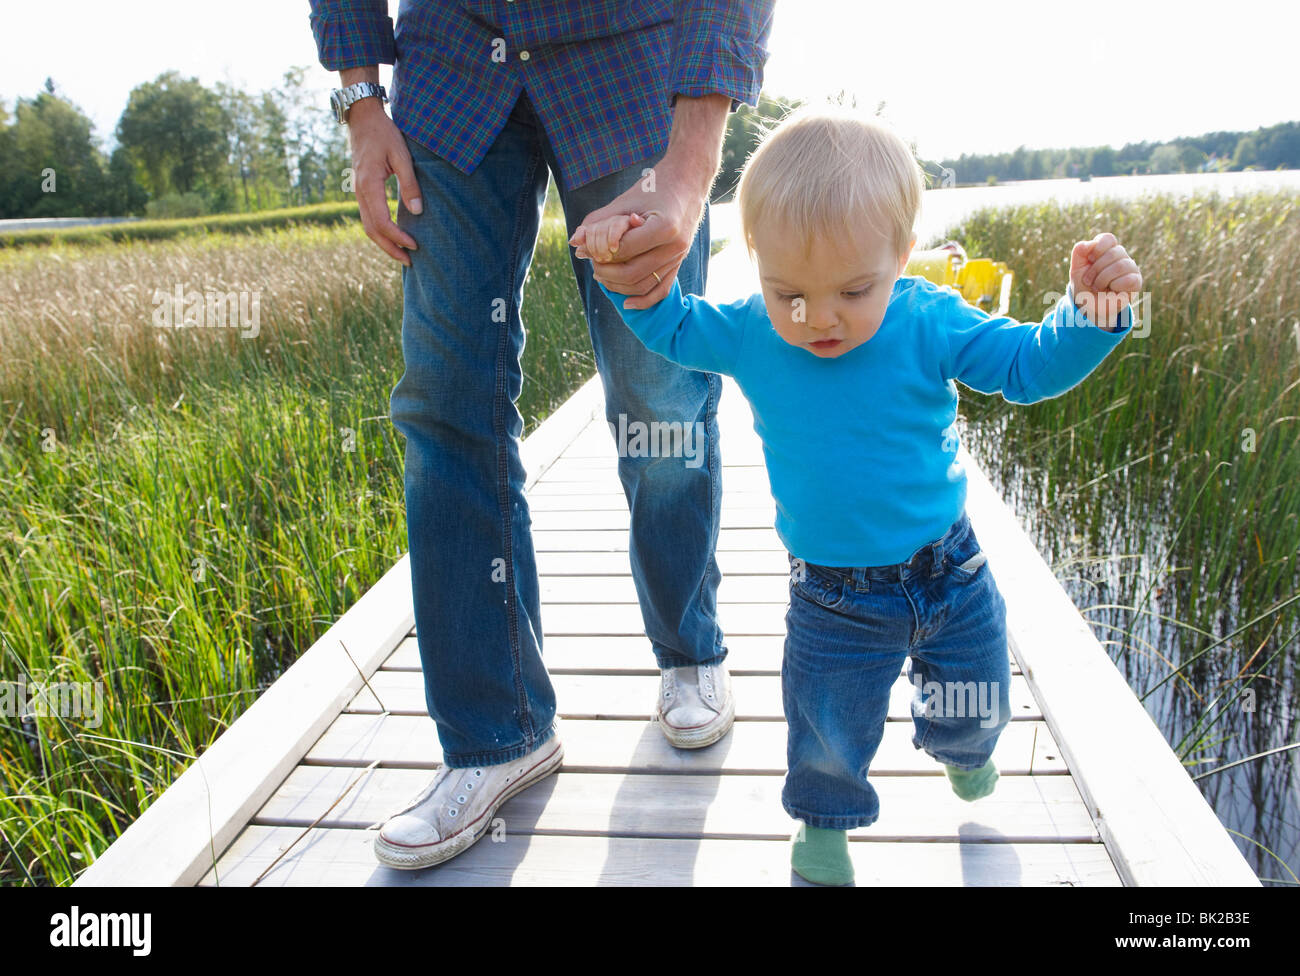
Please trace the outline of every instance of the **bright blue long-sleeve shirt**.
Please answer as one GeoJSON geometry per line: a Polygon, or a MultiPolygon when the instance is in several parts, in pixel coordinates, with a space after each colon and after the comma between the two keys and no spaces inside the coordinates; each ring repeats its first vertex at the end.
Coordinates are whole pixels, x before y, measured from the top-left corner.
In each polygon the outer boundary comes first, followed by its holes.
{"type": "Polygon", "coordinates": [[[805,562],[842,568],[903,563],[919,548],[941,537],[965,509],[967,477],[957,460],[957,381],[981,393],[1000,393],[1009,402],[1030,403],[1060,395],[1082,381],[1133,328],[1133,311],[1126,307],[1114,332],[1100,329],[1076,308],[1071,287],[1038,324],[996,317],[967,303],[956,291],[911,275],[896,280],[882,323],[872,338],[837,358],[823,358],[784,341],[773,328],[761,292],[721,306],[682,291],[676,279],[667,297],[648,309],[623,309],[624,296],[600,285],[632,330],[648,348],[683,366],[732,376],[749,402],[762,443],[776,513],[775,530],[788,551],[805,562]]]}

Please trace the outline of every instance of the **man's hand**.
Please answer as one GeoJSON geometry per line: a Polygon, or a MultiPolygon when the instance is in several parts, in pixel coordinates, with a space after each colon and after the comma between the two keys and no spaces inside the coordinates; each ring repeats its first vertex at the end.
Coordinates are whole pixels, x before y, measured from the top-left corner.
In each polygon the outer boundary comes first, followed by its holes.
{"type": "Polygon", "coordinates": [[[380,98],[370,97],[355,102],[348,111],[348,129],[353,162],[355,190],[363,226],[368,237],[393,258],[410,268],[411,260],[405,249],[417,249],[417,242],[392,222],[384,183],[390,175],[396,174],[401,197],[411,214],[422,213],[422,204],[410,154],[400,131],[385,112],[380,98]]]}
{"type": "Polygon", "coordinates": [[[677,271],[691,248],[708,191],[697,175],[680,175],[672,169],[666,169],[661,161],[649,176],[605,206],[589,214],[569,242],[575,244],[583,239],[584,229],[603,227],[610,218],[634,212],[644,216],[644,225],[630,229],[622,238],[618,251],[607,262],[593,256],[593,276],[613,291],[632,296],[624,302],[627,309],[639,309],[653,306],[668,294],[677,271]],[[648,184],[653,190],[643,189],[648,184]]]}
{"type": "Polygon", "coordinates": [[[611,290],[629,296],[623,307],[640,310],[654,305],[667,296],[680,265],[690,251],[721,157],[721,144],[731,100],[721,93],[692,98],[678,93],[668,146],[660,161],[638,183],[603,207],[588,214],[569,242],[575,244],[611,217],[636,213],[644,217],[644,225],[628,229],[611,261],[593,260],[593,276],[611,290]]]}
{"type": "Polygon", "coordinates": [[[1080,241],[1074,245],[1071,256],[1070,277],[1076,304],[1090,320],[1105,329],[1114,330],[1117,318],[1124,308],[1134,301],[1142,284],[1142,277],[1137,265],[1111,233],[1102,233],[1090,241],[1080,241]]]}

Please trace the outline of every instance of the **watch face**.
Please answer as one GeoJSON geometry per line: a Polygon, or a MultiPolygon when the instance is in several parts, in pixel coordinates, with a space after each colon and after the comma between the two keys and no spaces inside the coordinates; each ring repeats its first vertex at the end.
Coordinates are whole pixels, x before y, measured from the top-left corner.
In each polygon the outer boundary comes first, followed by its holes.
{"type": "Polygon", "coordinates": [[[343,113],[344,105],[339,91],[335,90],[330,92],[330,104],[337,120],[342,122],[344,118],[343,113]]]}

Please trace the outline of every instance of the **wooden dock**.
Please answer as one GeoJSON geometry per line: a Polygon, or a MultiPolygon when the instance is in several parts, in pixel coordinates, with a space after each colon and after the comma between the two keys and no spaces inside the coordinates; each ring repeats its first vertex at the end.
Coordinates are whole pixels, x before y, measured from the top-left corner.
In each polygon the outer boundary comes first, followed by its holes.
{"type": "MultiPolygon", "coordinates": [[[[748,404],[729,378],[718,415],[724,464],[719,605],[736,699],[736,724],[724,740],[703,750],[675,750],[650,721],[659,679],[633,590],[627,550],[628,517],[599,380],[594,378],[523,443],[545,625],[544,656],[558,692],[563,770],[504,804],[494,829],[469,851],[437,867],[409,873],[380,866],[370,850],[377,826],[425,785],[442,758],[434,726],[426,713],[405,556],[223,734],[79,879],[78,885],[790,885],[789,838],[794,826],[779,804],[786,752],[779,680],[789,573],[748,404]]],[[[1255,875],[1016,520],[963,448],[970,485],[968,510],[1008,606],[1014,712],[993,756],[1002,774],[994,794],[971,804],[954,797],[940,766],[911,745],[910,685],[901,673],[872,775],[882,801],[878,823],[849,833],[858,885],[1259,885],[1255,875]]],[[[726,301],[750,286],[743,257],[734,246],[712,259],[709,297],[726,301]]]]}

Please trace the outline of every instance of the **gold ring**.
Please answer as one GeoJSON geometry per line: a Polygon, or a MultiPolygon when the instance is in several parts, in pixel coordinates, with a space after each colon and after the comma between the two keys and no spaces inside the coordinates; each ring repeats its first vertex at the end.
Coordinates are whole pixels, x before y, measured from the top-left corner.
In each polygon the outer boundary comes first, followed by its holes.
{"type": "Polygon", "coordinates": [[[662,284],[662,280],[660,277],[657,272],[652,271],[652,273],[655,277],[658,283],[662,284]]]}

